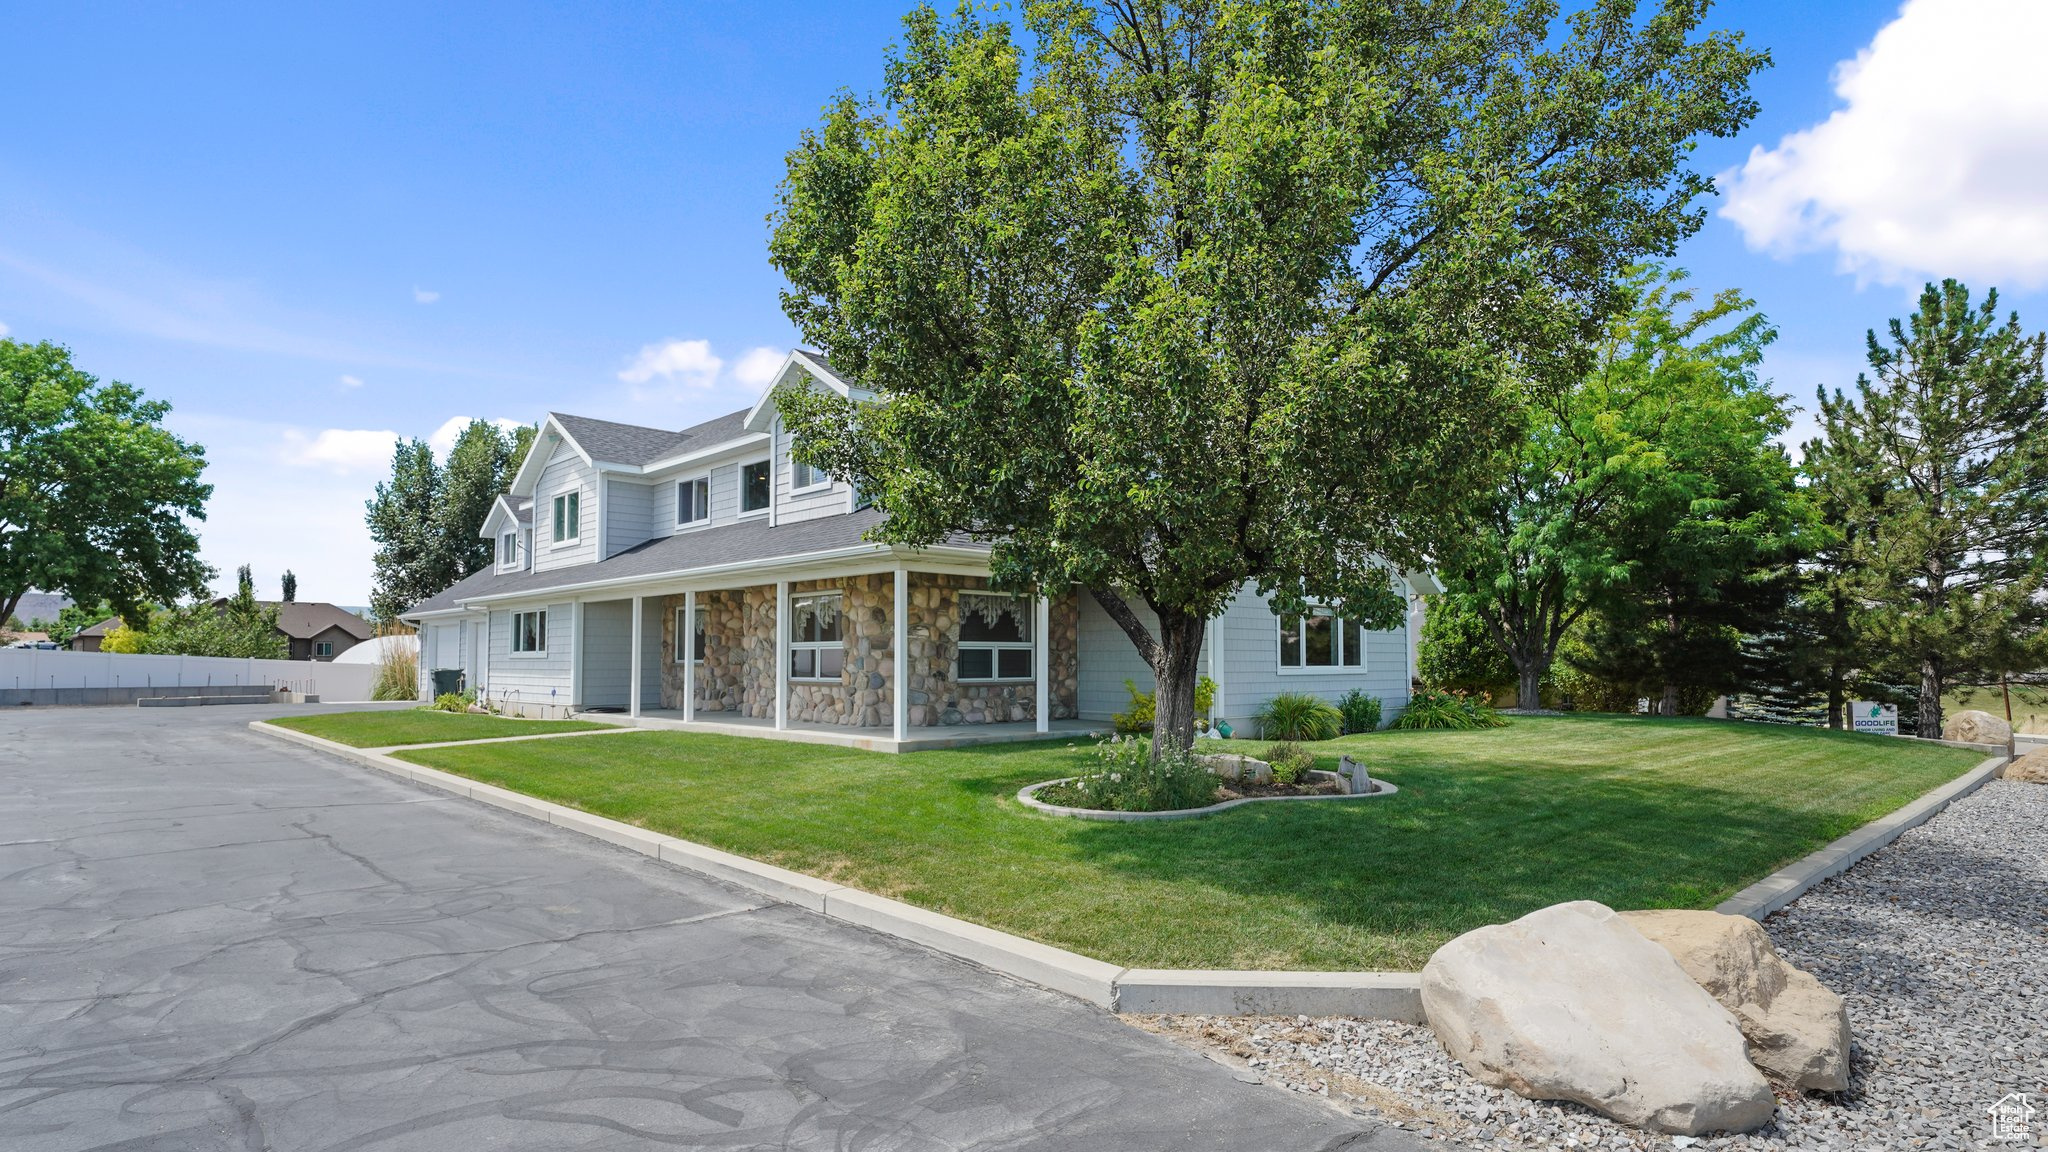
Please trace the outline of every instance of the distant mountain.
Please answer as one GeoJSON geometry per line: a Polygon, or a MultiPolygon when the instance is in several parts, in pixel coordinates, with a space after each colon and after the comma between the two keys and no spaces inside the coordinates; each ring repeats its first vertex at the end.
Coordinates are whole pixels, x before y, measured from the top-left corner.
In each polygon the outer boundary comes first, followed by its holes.
{"type": "Polygon", "coordinates": [[[71,599],[62,595],[42,592],[30,592],[25,594],[14,614],[25,623],[37,620],[56,621],[62,609],[74,603],[71,599]]]}

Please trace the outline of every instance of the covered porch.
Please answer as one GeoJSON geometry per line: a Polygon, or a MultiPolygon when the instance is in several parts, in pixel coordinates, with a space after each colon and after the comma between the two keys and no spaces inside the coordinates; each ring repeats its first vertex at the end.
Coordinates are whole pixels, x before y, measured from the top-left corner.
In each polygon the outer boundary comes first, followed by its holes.
{"type": "Polygon", "coordinates": [[[575,654],[578,705],[595,718],[654,727],[712,731],[892,751],[1083,735],[1102,727],[1078,721],[1078,591],[1044,598],[1012,597],[989,589],[985,568],[897,563],[887,567],[783,572],[776,580],[673,581],[623,598],[580,602],[575,654]]]}

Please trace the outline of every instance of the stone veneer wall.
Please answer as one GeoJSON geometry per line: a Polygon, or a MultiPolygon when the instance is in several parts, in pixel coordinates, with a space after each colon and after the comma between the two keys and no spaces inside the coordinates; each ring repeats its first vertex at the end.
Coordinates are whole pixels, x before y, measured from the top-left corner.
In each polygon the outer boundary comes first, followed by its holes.
{"type": "MultiPolygon", "coordinates": [[[[986,578],[911,572],[909,587],[908,724],[913,727],[1029,721],[1035,719],[1035,683],[1029,681],[994,684],[962,684],[955,682],[960,590],[987,588],[986,578]]],[[[843,590],[845,666],[838,683],[790,682],[790,721],[889,728],[893,701],[893,576],[885,573],[837,580],[792,583],[792,594],[837,588],[843,590]]],[[[698,713],[728,712],[756,718],[774,717],[775,598],[773,585],[699,593],[699,607],[707,611],[706,659],[699,676],[698,713]]],[[[1072,589],[1051,602],[1049,693],[1053,720],[1077,716],[1079,593],[1072,589]]],[[[681,708],[682,668],[676,661],[675,617],[685,598],[665,597],[662,651],[662,707],[681,708]]]]}

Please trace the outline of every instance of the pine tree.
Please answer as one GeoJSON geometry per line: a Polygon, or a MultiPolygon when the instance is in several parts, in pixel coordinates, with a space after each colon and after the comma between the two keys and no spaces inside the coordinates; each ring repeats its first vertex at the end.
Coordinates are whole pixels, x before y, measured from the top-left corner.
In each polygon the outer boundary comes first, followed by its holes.
{"type": "Polygon", "coordinates": [[[1808,464],[1852,531],[1854,592],[1868,607],[1863,628],[1881,658],[1918,667],[1917,720],[1919,736],[1939,737],[1945,688],[2040,661],[2044,578],[2048,578],[2048,382],[2043,376],[2044,336],[2024,334],[2016,313],[1999,325],[1995,290],[1974,308],[1967,287],[1952,279],[1925,288],[1913,317],[1890,323],[1887,342],[1871,331],[1866,341],[1870,372],[1857,378],[1855,395],[1820,393],[1823,436],[1807,447],[1808,464]]]}
{"type": "Polygon", "coordinates": [[[296,596],[296,578],[293,572],[287,568],[281,579],[281,599],[287,603],[295,602],[296,596]]]}

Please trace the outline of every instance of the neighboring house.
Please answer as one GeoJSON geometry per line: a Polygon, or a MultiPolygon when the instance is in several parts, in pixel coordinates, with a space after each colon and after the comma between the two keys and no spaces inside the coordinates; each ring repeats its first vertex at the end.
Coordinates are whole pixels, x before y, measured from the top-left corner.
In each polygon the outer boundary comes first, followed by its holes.
{"type": "MultiPolygon", "coordinates": [[[[677,723],[784,732],[884,748],[933,739],[1036,732],[1097,727],[1128,706],[1127,677],[1149,691],[1152,675],[1126,636],[1085,590],[1073,587],[1036,601],[990,590],[987,546],[962,537],[918,550],[863,540],[881,518],[851,486],[793,461],[772,397],[781,388],[826,388],[859,401],[871,397],[812,352],[793,352],[754,405],[678,432],[551,413],[543,422],[529,455],[478,531],[493,543],[494,563],[402,614],[421,628],[421,694],[427,696],[436,670],[460,670],[468,686],[514,712],[531,715],[617,709],[653,725],[677,723]]],[[[1211,714],[1249,735],[1253,712],[1276,693],[1296,689],[1335,699],[1355,687],[1383,699],[1391,716],[1406,705],[1413,671],[1408,629],[1371,633],[1324,613],[1282,619],[1247,586],[1209,629],[1201,667],[1219,685],[1211,714]]],[[[1436,590],[1426,576],[1412,575],[1410,594],[1436,590]]]]}
{"type": "MultiPolygon", "coordinates": [[[[259,601],[259,607],[279,609],[277,630],[288,641],[287,659],[327,662],[373,635],[374,627],[363,617],[331,603],[319,602],[285,602],[259,601]]],[[[70,647],[76,651],[100,651],[106,632],[121,623],[116,616],[83,629],[71,638],[70,647]]],[[[215,608],[224,608],[229,602],[225,597],[214,600],[215,608]]]]}

